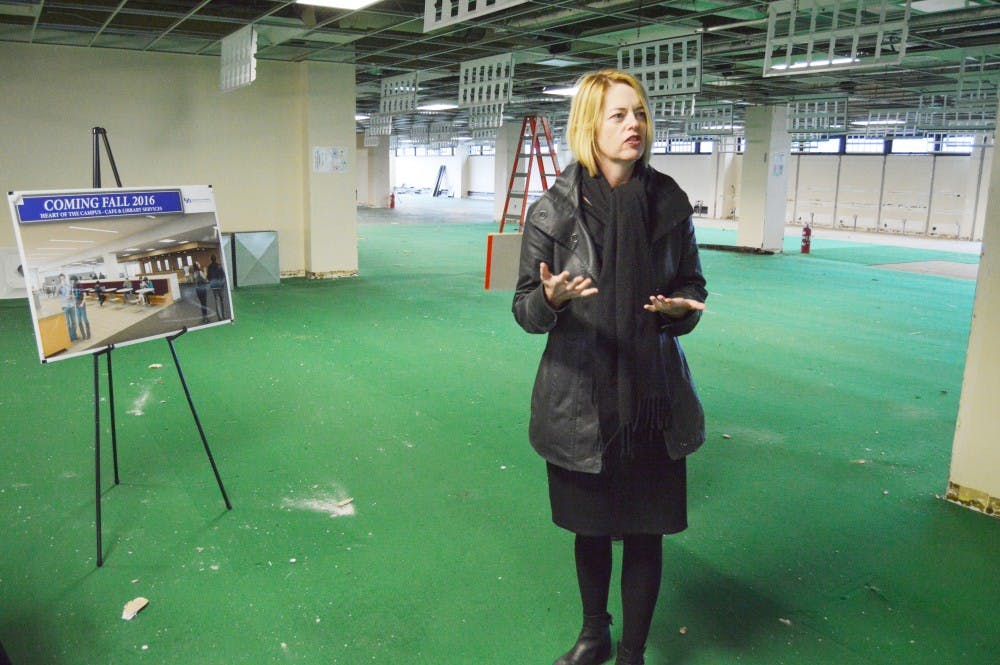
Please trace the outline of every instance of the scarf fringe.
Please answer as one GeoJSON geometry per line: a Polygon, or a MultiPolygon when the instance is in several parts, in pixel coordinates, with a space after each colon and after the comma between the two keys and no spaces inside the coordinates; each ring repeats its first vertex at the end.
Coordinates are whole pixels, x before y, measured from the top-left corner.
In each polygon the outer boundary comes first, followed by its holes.
{"type": "Polygon", "coordinates": [[[634,459],[637,445],[661,441],[669,420],[669,401],[665,396],[644,397],[640,402],[635,417],[631,423],[623,423],[619,430],[621,445],[621,454],[624,459],[634,459]]]}

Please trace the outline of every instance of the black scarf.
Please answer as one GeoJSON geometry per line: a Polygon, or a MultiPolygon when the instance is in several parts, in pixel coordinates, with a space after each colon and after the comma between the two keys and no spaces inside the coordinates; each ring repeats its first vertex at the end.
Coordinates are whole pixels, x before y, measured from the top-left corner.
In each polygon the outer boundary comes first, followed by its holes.
{"type": "Polygon", "coordinates": [[[642,169],[638,164],[632,180],[612,190],[605,178],[582,175],[581,192],[585,223],[599,251],[602,261],[598,276],[595,389],[606,446],[619,440],[624,455],[631,455],[636,444],[662,441],[668,418],[668,390],[664,363],[660,349],[658,316],[642,308],[658,287],[651,249],[649,209],[642,169]]]}

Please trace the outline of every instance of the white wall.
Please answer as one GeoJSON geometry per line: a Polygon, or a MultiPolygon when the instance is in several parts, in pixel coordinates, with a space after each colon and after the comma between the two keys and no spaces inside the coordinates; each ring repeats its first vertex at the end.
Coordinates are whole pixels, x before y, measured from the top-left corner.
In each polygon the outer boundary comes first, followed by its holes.
{"type": "Polygon", "coordinates": [[[433,189],[436,183],[440,167],[445,166],[445,178],[443,186],[449,189],[449,195],[457,195],[462,186],[463,158],[459,155],[453,156],[405,156],[393,157],[394,162],[393,187],[411,187],[433,189]]]}
{"type": "Polygon", "coordinates": [[[981,240],[983,228],[983,201],[979,177],[989,177],[992,148],[984,155],[978,152],[971,155],[797,155],[792,157],[791,169],[798,176],[789,182],[788,221],[825,227],[981,240]]]}
{"type": "MultiPolygon", "coordinates": [[[[225,94],[218,92],[220,59],[213,57],[149,54],[126,51],[2,43],[0,49],[5,94],[0,97],[0,157],[0,181],[6,190],[84,188],[92,186],[92,127],[105,127],[124,186],[158,186],[176,184],[213,184],[223,231],[276,230],[279,236],[281,274],[300,275],[305,273],[306,216],[310,137],[324,134],[316,128],[327,124],[332,135],[340,136],[336,117],[345,117],[328,109],[322,115],[309,108],[310,90],[337,76],[345,66],[259,61],[256,80],[251,86],[225,94]]],[[[0,219],[0,248],[16,246],[7,205],[0,219]]],[[[115,183],[106,161],[102,170],[104,187],[115,183]]],[[[349,115],[350,158],[354,155],[354,122],[349,115]]],[[[353,204],[354,164],[350,162],[348,191],[353,204]]],[[[348,234],[338,241],[356,246],[356,236],[348,234]]],[[[310,215],[328,214],[314,209],[310,215]]]]}
{"type": "Polygon", "coordinates": [[[687,194],[692,204],[699,202],[711,206],[716,199],[716,168],[717,160],[707,155],[653,155],[650,160],[650,165],[659,171],[671,176],[687,194]]]}
{"type": "MultiPolygon", "coordinates": [[[[985,183],[980,183],[980,177],[989,178],[994,150],[990,147],[970,155],[792,155],[788,161],[787,221],[791,223],[810,223],[822,227],[902,233],[904,225],[906,234],[982,239],[985,213],[985,183]]],[[[672,176],[688,194],[692,203],[702,201],[709,206],[709,216],[726,219],[735,208],[738,219],[743,155],[717,152],[710,155],[652,155],[651,164],[657,169],[672,176]]],[[[396,172],[394,184],[432,187],[438,166],[453,157],[395,157],[396,172]]],[[[494,159],[488,156],[473,156],[467,161],[467,191],[494,192],[494,159]]],[[[539,183],[533,182],[532,192],[540,191],[539,183]]]]}

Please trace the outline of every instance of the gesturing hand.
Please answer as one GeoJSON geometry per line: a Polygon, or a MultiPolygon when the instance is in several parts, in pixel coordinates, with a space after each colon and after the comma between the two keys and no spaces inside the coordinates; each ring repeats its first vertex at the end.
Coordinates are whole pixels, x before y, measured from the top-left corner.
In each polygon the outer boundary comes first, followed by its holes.
{"type": "Polygon", "coordinates": [[[650,304],[644,305],[644,309],[653,312],[664,314],[673,318],[679,318],[685,316],[690,310],[705,310],[705,303],[696,300],[683,298],[668,298],[661,295],[649,296],[650,304]]]}
{"type": "Polygon", "coordinates": [[[564,303],[572,299],[591,296],[599,292],[593,285],[593,281],[590,277],[585,278],[579,275],[571,278],[570,273],[566,270],[554,276],[546,263],[542,262],[540,266],[540,278],[543,285],[546,298],[553,307],[559,307],[564,303]]]}

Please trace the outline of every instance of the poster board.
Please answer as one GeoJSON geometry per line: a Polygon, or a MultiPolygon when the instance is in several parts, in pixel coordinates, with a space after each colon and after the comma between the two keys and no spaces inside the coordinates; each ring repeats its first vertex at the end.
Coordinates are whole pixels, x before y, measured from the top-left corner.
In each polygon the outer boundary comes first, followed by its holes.
{"type": "Polygon", "coordinates": [[[110,346],[122,346],[196,329],[230,323],[233,319],[230,287],[213,192],[210,186],[179,186],[175,187],[16,191],[7,193],[22,265],[39,356],[43,363],[100,352],[110,346]]]}

